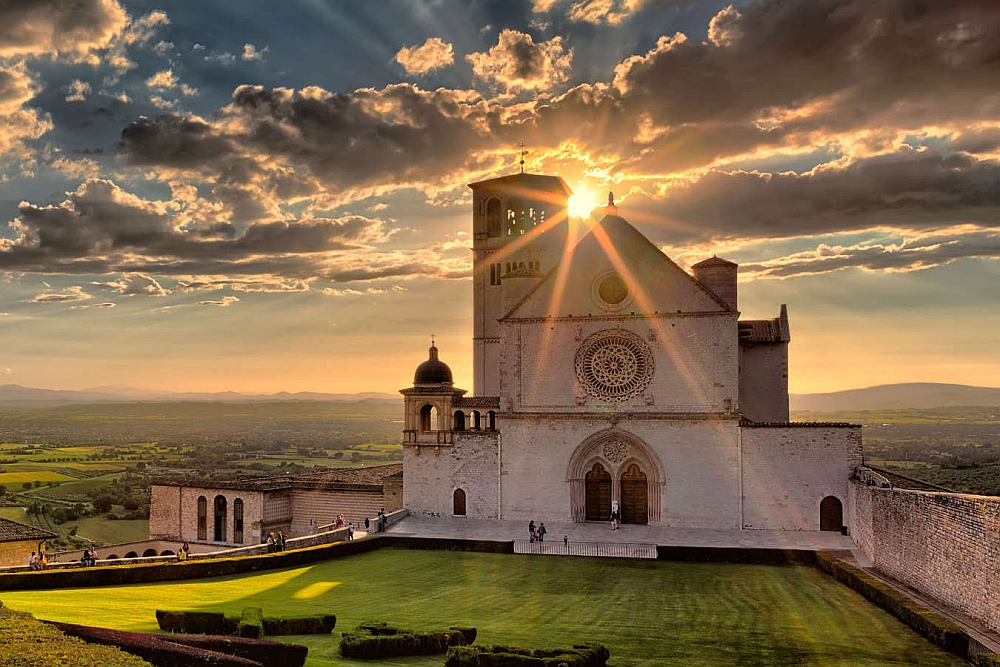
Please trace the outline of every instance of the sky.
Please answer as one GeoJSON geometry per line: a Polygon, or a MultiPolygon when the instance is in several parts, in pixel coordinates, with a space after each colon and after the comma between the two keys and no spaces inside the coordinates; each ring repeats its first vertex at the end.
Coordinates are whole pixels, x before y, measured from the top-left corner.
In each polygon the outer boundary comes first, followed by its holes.
{"type": "Polygon", "coordinates": [[[800,394],[899,382],[947,382],[1000,387],[1000,5],[994,0],[763,0],[735,3],[693,0],[288,0],[280,3],[245,0],[12,0],[0,3],[0,382],[64,390],[119,385],[172,391],[393,391],[409,385],[433,335],[459,386],[471,389],[471,182],[517,172],[521,143],[527,172],[561,175],[575,193],[571,213],[584,217],[613,190],[622,215],[684,268],[715,254],[740,264],[739,305],[743,318],[774,318],[784,302],[791,322],[789,390],[800,394]]]}

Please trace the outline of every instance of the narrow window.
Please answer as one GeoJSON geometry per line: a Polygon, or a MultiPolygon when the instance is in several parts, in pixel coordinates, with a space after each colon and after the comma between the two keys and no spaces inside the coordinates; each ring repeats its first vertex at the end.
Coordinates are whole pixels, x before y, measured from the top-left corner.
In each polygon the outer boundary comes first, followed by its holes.
{"type": "Polygon", "coordinates": [[[197,534],[199,540],[207,540],[207,500],[205,496],[199,497],[197,502],[198,514],[197,534]]]}
{"type": "Polygon", "coordinates": [[[234,500],[233,507],[234,528],[233,533],[233,541],[241,545],[244,541],[244,519],[243,517],[244,505],[242,500],[238,498],[234,500]]]}
{"type": "Polygon", "coordinates": [[[214,541],[218,542],[222,542],[226,541],[227,502],[225,496],[219,495],[215,497],[214,506],[214,541]]]}

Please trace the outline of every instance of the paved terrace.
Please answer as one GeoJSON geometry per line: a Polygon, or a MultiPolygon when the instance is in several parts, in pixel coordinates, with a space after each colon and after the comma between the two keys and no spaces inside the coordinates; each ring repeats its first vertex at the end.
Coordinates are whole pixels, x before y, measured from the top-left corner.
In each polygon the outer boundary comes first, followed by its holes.
{"type": "MultiPolygon", "coordinates": [[[[616,531],[611,531],[609,522],[546,522],[546,542],[561,542],[566,535],[570,542],[585,542],[651,544],[666,546],[674,546],[855,551],[855,546],[850,538],[835,532],[819,532],[760,530],[733,531],[672,528],[660,526],[624,524],[616,531]]],[[[410,515],[387,528],[388,534],[464,539],[505,540],[524,540],[528,538],[528,521],[523,521],[410,515]]]]}

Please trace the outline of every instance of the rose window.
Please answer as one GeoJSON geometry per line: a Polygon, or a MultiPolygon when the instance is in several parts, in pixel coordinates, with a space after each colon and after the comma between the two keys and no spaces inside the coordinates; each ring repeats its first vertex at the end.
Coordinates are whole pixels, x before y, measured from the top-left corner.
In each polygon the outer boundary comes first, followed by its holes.
{"type": "Polygon", "coordinates": [[[586,340],[576,355],[575,368],[578,379],[589,394],[606,401],[623,401],[639,396],[648,386],[653,376],[653,361],[651,352],[639,336],[624,330],[598,332],[586,340]]]}
{"type": "Polygon", "coordinates": [[[608,442],[603,445],[603,453],[605,458],[612,463],[619,463],[625,459],[628,454],[628,449],[626,443],[616,440],[608,442]]]}

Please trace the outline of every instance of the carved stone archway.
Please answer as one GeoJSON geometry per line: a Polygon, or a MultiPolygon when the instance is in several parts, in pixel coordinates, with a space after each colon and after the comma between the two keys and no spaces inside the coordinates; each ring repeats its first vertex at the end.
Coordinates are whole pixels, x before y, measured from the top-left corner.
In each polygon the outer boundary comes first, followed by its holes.
{"type": "MultiPolygon", "coordinates": [[[[595,463],[611,475],[612,502],[621,502],[622,478],[633,466],[645,476],[647,492],[646,501],[648,523],[660,522],[662,488],[665,482],[665,477],[659,460],[646,443],[636,435],[618,428],[610,428],[586,438],[574,451],[567,466],[567,479],[570,489],[571,511],[573,521],[581,522],[587,520],[587,473],[593,471],[595,463]]],[[[607,513],[610,517],[610,506],[607,513]]]]}

